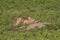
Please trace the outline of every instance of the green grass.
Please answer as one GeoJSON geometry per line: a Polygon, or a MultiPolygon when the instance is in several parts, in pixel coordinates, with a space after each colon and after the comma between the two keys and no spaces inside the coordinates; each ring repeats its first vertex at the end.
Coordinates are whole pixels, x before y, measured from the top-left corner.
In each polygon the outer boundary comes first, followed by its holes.
{"type": "Polygon", "coordinates": [[[60,0],[0,0],[0,40],[60,40],[60,0]],[[25,31],[18,32],[20,31],[11,32],[7,32],[6,30],[12,28],[12,25],[11,20],[16,17],[20,17],[18,16],[26,16],[26,17],[30,16],[34,18],[39,21],[44,22],[50,22],[53,24],[49,26],[45,28],[44,28],[41,30],[36,29],[28,31],[23,32],[25,31]],[[56,31],[56,29],[57,29],[57,30],[56,31]]]}

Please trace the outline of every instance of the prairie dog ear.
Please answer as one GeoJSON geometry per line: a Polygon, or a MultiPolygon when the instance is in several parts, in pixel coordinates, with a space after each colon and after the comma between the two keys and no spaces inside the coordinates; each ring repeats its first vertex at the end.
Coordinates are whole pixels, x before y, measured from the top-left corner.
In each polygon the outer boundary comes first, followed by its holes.
{"type": "Polygon", "coordinates": [[[33,19],[30,17],[28,17],[28,19],[33,19]]]}

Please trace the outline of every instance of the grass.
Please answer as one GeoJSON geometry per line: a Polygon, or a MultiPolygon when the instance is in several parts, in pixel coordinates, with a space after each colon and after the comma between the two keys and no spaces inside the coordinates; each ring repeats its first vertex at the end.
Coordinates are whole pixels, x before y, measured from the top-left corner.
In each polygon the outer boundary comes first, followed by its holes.
{"type": "Polygon", "coordinates": [[[60,40],[60,0],[0,0],[0,40],[60,40]],[[19,32],[20,31],[12,32],[8,32],[5,30],[12,28],[12,25],[11,20],[16,17],[20,17],[18,16],[26,16],[26,17],[30,16],[34,18],[39,21],[44,22],[50,22],[53,24],[49,26],[48,25],[48,29],[47,27],[42,29],[42,30],[35,29],[30,31],[27,31],[23,32],[25,31],[19,32]],[[51,30],[50,31],[50,29],[51,29],[51,30]]]}

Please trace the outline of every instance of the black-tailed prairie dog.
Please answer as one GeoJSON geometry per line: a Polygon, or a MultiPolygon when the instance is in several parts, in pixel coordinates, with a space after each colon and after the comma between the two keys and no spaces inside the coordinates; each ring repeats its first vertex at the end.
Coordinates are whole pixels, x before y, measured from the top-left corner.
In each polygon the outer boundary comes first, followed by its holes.
{"type": "Polygon", "coordinates": [[[13,26],[15,26],[22,22],[24,24],[31,24],[37,22],[36,20],[30,17],[19,17],[17,18],[13,20],[12,19],[13,26]]]}

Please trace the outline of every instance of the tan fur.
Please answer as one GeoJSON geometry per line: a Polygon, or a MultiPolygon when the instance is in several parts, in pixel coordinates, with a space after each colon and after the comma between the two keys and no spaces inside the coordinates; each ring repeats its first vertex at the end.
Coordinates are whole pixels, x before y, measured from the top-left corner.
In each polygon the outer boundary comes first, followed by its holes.
{"type": "Polygon", "coordinates": [[[52,23],[42,22],[37,22],[39,23],[34,23],[27,26],[26,29],[27,30],[32,30],[30,29],[36,28],[40,29],[45,26],[49,24],[50,24],[52,23]]]}
{"type": "Polygon", "coordinates": [[[31,24],[36,22],[35,19],[34,19],[30,17],[20,17],[18,18],[17,18],[12,21],[13,25],[14,26],[15,26],[22,22],[24,24],[31,24]]]}

